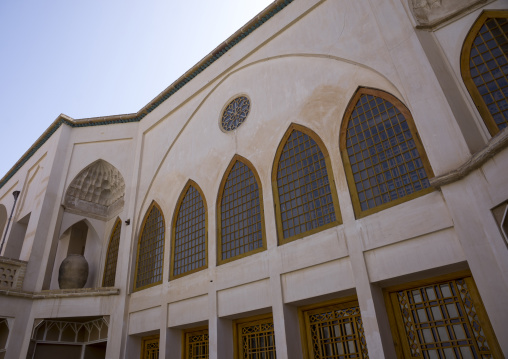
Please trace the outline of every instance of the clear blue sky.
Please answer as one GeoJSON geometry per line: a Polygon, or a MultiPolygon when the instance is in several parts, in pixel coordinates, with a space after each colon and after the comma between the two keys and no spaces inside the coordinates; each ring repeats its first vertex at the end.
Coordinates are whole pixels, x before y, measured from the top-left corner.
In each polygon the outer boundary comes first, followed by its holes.
{"type": "Polygon", "coordinates": [[[56,118],[61,112],[75,119],[137,112],[170,84],[272,2],[271,0],[138,0],[89,0],[85,1],[63,0],[0,0],[0,179],[56,118]]]}

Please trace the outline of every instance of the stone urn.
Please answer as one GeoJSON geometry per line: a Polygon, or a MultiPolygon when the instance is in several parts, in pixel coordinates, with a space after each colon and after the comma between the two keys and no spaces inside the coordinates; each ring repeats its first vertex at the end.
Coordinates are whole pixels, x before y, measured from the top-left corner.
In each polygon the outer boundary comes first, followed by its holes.
{"type": "Polygon", "coordinates": [[[76,289],[83,288],[87,281],[89,268],[88,263],[84,257],[84,256],[77,254],[69,254],[63,261],[60,266],[59,271],[58,281],[60,289],[76,289]]]}

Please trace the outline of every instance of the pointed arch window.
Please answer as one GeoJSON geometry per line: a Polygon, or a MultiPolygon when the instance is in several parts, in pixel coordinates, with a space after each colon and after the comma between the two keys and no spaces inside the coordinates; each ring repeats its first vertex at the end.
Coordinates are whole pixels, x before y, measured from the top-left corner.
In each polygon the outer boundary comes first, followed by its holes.
{"type": "Polygon", "coordinates": [[[286,243],[337,225],[341,223],[339,206],[328,153],[324,144],[318,136],[311,130],[302,126],[292,124],[282,139],[276,154],[272,175],[277,221],[279,244],[286,243]]]}
{"type": "Polygon", "coordinates": [[[356,93],[350,103],[341,126],[340,141],[340,147],[356,217],[360,218],[381,210],[401,203],[432,191],[429,180],[433,173],[417,133],[413,120],[409,111],[397,98],[383,91],[365,88],[360,88],[356,93]]]}
{"type": "Polygon", "coordinates": [[[173,222],[172,259],[172,264],[170,274],[170,279],[174,279],[200,270],[206,268],[207,264],[207,217],[206,204],[203,193],[199,187],[195,182],[190,180],[185,187],[178,201],[173,222]]]}
{"type": "Polygon", "coordinates": [[[148,210],[141,227],[141,232],[138,244],[135,277],[135,284],[134,291],[150,287],[162,283],[162,275],[164,255],[165,227],[163,214],[157,203],[153,202],[148,210]]]}
{"type": "Polygon", "coordinates": [[[463,80],[491,135],[495,135],[504,128],[508,127],[508,11],[484,11],[472,27],[464,43],[461,58],[461,69],[463,80]]]}
{"type": "Polygon", "coordinates": [[[259,177],[251,163],[243,157],[236,155],[228,167],[221,183],[218,202],[218,235],[220,239],[218,247],[218,263],[222,264],[266,249],[262,194],[259,177]]]}
{"type": "Polygon", "coordinates": [[[109,242],[106,259],[104,270],[103,280],[102,287],[112,287],[115,285],[115,281],[117,262],[119,246],[120,237],[121,229],[121,221],[122,220],[118,219],[115,224],[112,231],[109,242]]]}

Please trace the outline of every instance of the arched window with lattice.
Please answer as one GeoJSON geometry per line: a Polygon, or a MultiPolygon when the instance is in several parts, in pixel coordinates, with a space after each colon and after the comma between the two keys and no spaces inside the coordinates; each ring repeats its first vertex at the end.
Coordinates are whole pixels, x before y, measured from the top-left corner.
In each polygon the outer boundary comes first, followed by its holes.
{"type": "Polygon", "coordinates": [[[115,284],[115,280],[117,263],[119,246],[121,229],[121,220],[118,218],[114,225],[113,229],[111,233],[107,251],[106,259],[104,269],[103,280],[102,287],[113,287],[115,284]]]}
{"type": "Polygon", "coordinates": [[[272,174],[272,179],[279,244],[286,243],[337,225],[341,223],[341,219],[337,196],[329,156],[324,144],[316,133],[303,126],[292,124],[282,139],[275,156],[272,174]]]}
{"type": "Polygon", "coordinates": [[[463,45],[461,59],[461,71],[464,82],[490,133],[494,135],[504,128],[508,127],[508,11],[484,11],[477,20],[470,30],[463,45]]]}
{"type": "Polygon", "coordinates": [[[265,231],[262,194],[259,176],[250,161],[236,154],[225,173],[221,183],[217,202],[218,256],[218,264],[222,264],[236,259],[262,251],[266,249],[265,231]]]}
{"type": "Polygon", "coordinates": [[[141,232],[138,243],[135,276],[135,280],[134,291],[147,288],[162,283],[162,274],[164,257],[165,223],[162,211],[156,202],[154,201],[148,210],[141,227],[141,232]]]}
{"type": "Polygon", "coordinates": [[[410,112],[397,98],[383,91],[361,87],[355,94],[350,102],[342,122],[339,143],[356,217],[360,218],[433,191],[428,180],[433,173],[420,140],[410,112]]]}
{"type": "Polygon", "coordinates": [[[170,279],[175,279],[180,277],[203,269],[207,267],[207,208],[204,196],[199,186],[193,181],[189,180],[182,192],[178,201],[173,219],[171,252],[172,258],[170,273],[170,279]]]}

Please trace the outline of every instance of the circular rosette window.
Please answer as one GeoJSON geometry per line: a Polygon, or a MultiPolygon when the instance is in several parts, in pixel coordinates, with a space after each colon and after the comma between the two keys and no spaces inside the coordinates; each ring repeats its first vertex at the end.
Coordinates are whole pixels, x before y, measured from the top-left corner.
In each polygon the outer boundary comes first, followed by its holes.
{"type": "Polygon", "coordinates": [[[240,96],[231,101],[226,107],[223,112],[221,120],[221,126],[222,130],[226,131],[230,131],[234,130],[240,126],[244,122],[248,115],[250,110],[250,100],[244,96],[240,96]]]}

